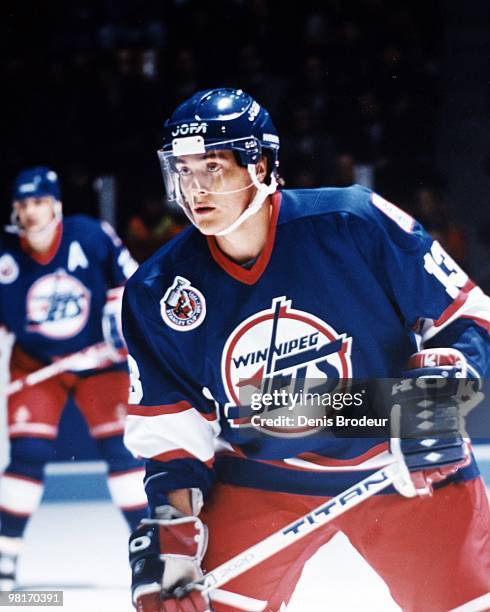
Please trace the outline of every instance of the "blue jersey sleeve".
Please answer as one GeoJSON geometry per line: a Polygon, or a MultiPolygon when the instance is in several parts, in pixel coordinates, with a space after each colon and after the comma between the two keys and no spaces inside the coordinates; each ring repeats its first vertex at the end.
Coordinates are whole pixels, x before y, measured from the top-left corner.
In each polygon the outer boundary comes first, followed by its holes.
{"type": "Polygon", "coordinates": [[[104,263],[107,275],[108,283],[110,287],[116,287],[124,285],[137,268],[137,264],[111,225],[103,220],[100,224],[100,238],[105,247],[104,251],[105,255],[105,259],[104,263]]]}
{"type": "Polygon", "coordinates": [[[144,284],[131,280],[126,288],[123,301],[123,329],[130,356],[131,390],[125,437],[125,442],[131,451],[147,460],[146,488],[151,507],[165,503],[165,496],[170,491],[185,488],[198,488],[205,497],[214,481],[213,469],[215,441],[220,431],[213,401],[207,398],[192,378],[192,374],[186,371],[184,359],[179,359],[179,349],[161,318],[159,304],[144,284]]]}
{"type": "Polygon", "coordinates": [[[380,282],[391,297],[407,327],[420,337],[421,346],[425,348],[450,346],[459,350],[465,355],[475,376],[488,376],[490,372],[490,298],[483,293],[444,249],[413,219],[406,213],[373,192],[367,204],[361,209],[360,214],[350,217],[351,229],[364,257],[380,282]]]}

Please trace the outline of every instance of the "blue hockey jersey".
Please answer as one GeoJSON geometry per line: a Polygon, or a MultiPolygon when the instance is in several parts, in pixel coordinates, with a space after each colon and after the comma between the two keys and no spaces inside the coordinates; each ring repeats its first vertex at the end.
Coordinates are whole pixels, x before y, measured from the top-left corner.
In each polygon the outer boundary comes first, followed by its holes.
{"type": "Polygon", "coordinates": [[[108,290],[123,285],[136,268],[136,264],[110,225],[81,215],[65,218],[58,227],[55,239],[49,251],[41,254],[31,251],[22,237],[6,234],[0,235],[0,324],[15,334],[17,345],[27,354],[43,363],[49,363],[56,357],[78,351],[92,344],[103,341],[103,335],[101,321],[108,290]]]}
{"type": "MultiPolygon", "coordinates": [[[[375,193],[359,186],[341,189],[284,190],[275,194],[267,245],[250,269],[226,259],[212,236],[206,238],[194,227],[184,232],[142,265],[126,286],[123,305],[123,328],[131,357],[132,395],[126,430],[126,444],[136,454],[148,459],[147,491],[152,505],[158,504],[162,492],[194,486],[206,493],[216,478],[236,485],[315,495],[334,495],[387,462],[387,437],[336,437],[297,430],[291,435],[265,435],[251,425],[246,399],[250,389],[278,389],[290,380],[308,380],[325,390],[328,382],[399,377],[410,355],[422,347],[451,346],[465,354],[474,376],[487,376],[490,365],[490,300],[413,218],[375,193]]],[[[476,475],[476,465],[457,472],[457,479],[476,475]]]]}

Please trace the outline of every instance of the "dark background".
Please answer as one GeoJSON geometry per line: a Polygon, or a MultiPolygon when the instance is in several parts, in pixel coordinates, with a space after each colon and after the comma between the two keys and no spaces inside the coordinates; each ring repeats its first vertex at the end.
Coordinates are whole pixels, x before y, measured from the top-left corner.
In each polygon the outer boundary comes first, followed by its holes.
{"type": "MultiPolygon", "coordinates": [[[[490,192],[489,0],[402,0],[306,0],[287,2],[268,0],[49,0],[42,2],[18,0],[2,4],[0,26],[0,77],[3,109],[0,113],[2,222],[10,213],[10,185],[17,172],[27,165],[49,165],[60,174],[65,213],[102,214],[96,186],[98,177],[113,177],[115,186],[116,226],[123,238],[128,238],[128,225],[149,201],[164,204],[163,187],[156,151],[160,145],[161,125],[176,104],[200,89],[218,86],[242,87],[270,111],[281,136],[281,172],[287,187],[345,185],[359,180],[416,215],[485,289],[490,290],[490,192]]],[[[60,459],[89,458],[95,453],[81,417],[72,408],[64,413],[59,451],[60,459]]],[[[164,232],[154,236],[153,246],[170,235],[164,232]]]]}
{"type": "Polygon", "coordinates": [[[148,199],[162,198],[163,187],[156,152],[160,144],[161,125],[175,105],[199,89],[227,85],[245,89],[269,110],[282,138],[281,171],[287,187],[345,185],[362,181],[421,218],[477,280],[489,286],[490,212],[487,201],[490,182],[488,139],[490,128],[488,21],[488,1],[303,0],[289,3],[270,0],[56,0],[41,2],[21,0],[4,4],[0,30],[2,105],[1,119],[3,221],[9,216],[11,180],[22,167],[37,164],[50,165],[61,177],[65,213],[82,212],[98,217],[100,210],[94,182],[100,176],[115,177],[118,232],[125,238],[128,222],[148,199]]]}

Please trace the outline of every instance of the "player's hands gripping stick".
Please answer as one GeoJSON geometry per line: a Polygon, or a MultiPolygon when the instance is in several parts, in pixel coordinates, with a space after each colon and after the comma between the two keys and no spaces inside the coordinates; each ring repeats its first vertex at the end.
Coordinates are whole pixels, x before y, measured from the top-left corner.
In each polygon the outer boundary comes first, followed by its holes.
{"type": "Polygon", "coordinates": [[[196,516],[184,516],[172,506],[164,506],[157,509],[157,519],[144,519],[142,523],[131,535],[129,543],[129,556],[132,573],[132,586],[133,602],[138,612],[206,612],[211,609],[209,598],[196,590],[186,590],[186,586],[197,581],[202,577],[201,562],[207,546],[207,529],[196,516]]]}
{"type": "Polygon", "coordinates": [[[453,349],[427,349],[414,354],[411,358],[404,376],[392,389],[391,429],[390,450],[402,466],[400,478],[393,484],[400,494],[408,497],[432,495],[432,485],[445,479],[470,462],[469,446],[463,437],[463,424],[464,408],[471,400],[467,393],[474,396],[478,391],[473,385],[478,386],[478,380],[468,380],[468,370],[465,358],[460,352],[453,349]]]}

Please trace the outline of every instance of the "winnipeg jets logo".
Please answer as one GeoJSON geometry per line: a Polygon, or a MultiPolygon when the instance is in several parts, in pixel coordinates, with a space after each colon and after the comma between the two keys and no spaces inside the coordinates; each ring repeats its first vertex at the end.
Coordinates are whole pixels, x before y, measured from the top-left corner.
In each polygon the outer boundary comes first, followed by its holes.
{"type": "Polygon", "coordinates": [[[64,339],[72,337],[79,333],[87,323],[90,307],[90,291],[76,278],[68,274],[61,269],[54,273],[43,276],[33,283],[27,295],[27,330],[38,333],[49,338],[64,339]]]}
{"type": "Polygon", "coordinates": [[[15,260],[11,255],[7,253],[0,258],[0,283],[5,284],[9,284],[14,282],[18,278],[19,274],[19,268],[15,260]]]}
{"type": "Polygon", "coordinates": [[[198,327],[203,321],[205,317],[206,311],[205,299],[201,292],[191,286],[190,281],[183,277],[176,276],[172,285],[167,290],[164,296],[160,302],[160,309],[162,318],[169,327],[179,331],[189,331],[198,327]]]}
{"type": "Polygon", "coordinates": [[[289,393],[328,393],[352,377],[351,348],[352,339],[343,334],[339,334],[325,322],[311,314],[291,308],[291,300],[281,297],[273,300],[271,308],[253,315],[238,326],[227,340],[222,357],[222,378],[228,399],[227,411],[229,415],[240,414],[237,422],[246,423],[247,405],[251,405],[254,394],[265,394],[287,389],[289,393]],[[245,410],[236,410],[241,405],[245,410]]]}

